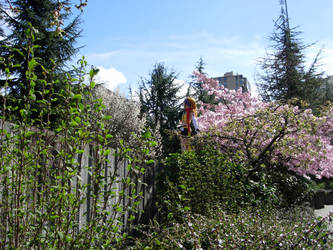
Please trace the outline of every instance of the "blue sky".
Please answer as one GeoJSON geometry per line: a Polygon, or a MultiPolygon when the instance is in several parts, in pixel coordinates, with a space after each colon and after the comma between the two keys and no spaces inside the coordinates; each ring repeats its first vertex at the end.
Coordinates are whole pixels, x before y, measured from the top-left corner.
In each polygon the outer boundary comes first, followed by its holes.
{"type": "MultiPolygon", "coordinates": [[[[90,0],[82,15],[82,22],[83,33],[77,44],[85,46],[80,50],[80,56],[84,55],[90,64],[101,68],[99,81],[108,81],[108,87],[112,89],[119,88],[121,93],[126,94],[130,85],[135,90],[141,78],[148,78],[155,63],[160,62],[164,63],[169,70],[175,71],[178,75],[178,79],[188,81],[196,63],[201,56],[206,64],[205,70],[211,77],[220,76],[229,71],[242,74],[254,85],[254,74],[259,70],[258,59],[264,56],[270,44],[268,37],[272,34],[274,25],[273,20],[277,19],[280,13],[279,0],[162,0],[90,0]]],[[[305,51],[309,62],[313,59],[318,51],[322,49],[321,57],[322,69],[329,75],[333,75],[333,0],[288,0],[288,9],[291,26],[302,32],[299,37],[306,44],[317,43],[305,51]]]]}

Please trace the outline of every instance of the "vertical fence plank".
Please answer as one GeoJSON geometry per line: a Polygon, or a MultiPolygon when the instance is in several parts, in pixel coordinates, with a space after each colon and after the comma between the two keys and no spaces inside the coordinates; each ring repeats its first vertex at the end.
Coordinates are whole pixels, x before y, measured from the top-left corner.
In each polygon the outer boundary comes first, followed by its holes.
{"type": "Polygon", "coordinates": [[[82,189],[80,190],[81,200],[85,201],[80,204],[79,220],[79,228],[80,230],[87,221],[86,219],[87,209],[87,199],[86,194],[87,190],[86,186],[88,182],[88,171],[87,167],[89,166],[89,161],[90,149],[89,145],[86,145],[82,154],[80,163],[81,175],[81,185],[82,189]]]}

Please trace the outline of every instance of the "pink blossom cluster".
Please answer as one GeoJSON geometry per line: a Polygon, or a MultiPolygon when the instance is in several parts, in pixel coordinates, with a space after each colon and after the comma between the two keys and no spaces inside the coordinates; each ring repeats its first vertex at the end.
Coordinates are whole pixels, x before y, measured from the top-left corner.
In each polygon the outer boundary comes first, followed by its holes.
{"type": "Polygon", "coordinates": [[[296,106],[274,102],[265,103],[247,93],[240,90],[229,90],[219,85],[217,81],[211,79],[200,73],[195,73],[202,86],[209,94],[214,95],[218,104],[215,105],[211,104],[200,103],[198,123],[201,131],[206,132],[213,136],[222,149],[232,152],[255,169],[259,168],[266,163],[281,163],[298,174],[307,177],[312,174],[318,178],[326,177],[328,178],[333,177],[333,147],[331,143],[333,131],[333,108],[329,107],[319,116],[315,116],[310,109],[301,109],[296,106]]]}

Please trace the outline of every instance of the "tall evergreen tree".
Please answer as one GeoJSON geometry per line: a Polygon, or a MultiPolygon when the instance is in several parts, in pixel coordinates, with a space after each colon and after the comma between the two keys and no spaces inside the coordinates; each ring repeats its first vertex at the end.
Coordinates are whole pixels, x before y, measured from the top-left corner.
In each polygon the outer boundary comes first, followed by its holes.
{"type": "Polygon", "coordinates": [[[273,43],[272,48],[273,52],[267,55],[267,57],[262,60],[261,64],[263,72],[259,77],[257,84],[260,94],[265,101],[278,100],[287,101],[293,98],[297,98],[305,101],[311,104],[315,102],[317,92],[321,83],[321,74],[316,73],[319,52],[308,71],[304,65],[305,59],[304,50],[311,45],[304,45],[298,37],[301,33],[294,30],[296,28],[290,28],[287,6],[287,0],[281,2],[281,12],[280,16],[275,23],[275,29],[270,39],[273,43]]]}
{"type": "MultiPolygon", "coordinates": [[[[203,89],[202,84],[202,82],[199,82],[196,75],[192,74],[193,75],[190,75],[191,80],[189,86],[190,84],[188,91],[188,96],[190,95],[194,97],[197,101],[207,103],[214,103],[215,99],[213,95],[209,95],[207,91],[203,89]]],[[[202,57],[200,57],[195,67],[194,71],[202,74],[207,75],[205,71],[205,67],[206,63],[204,61],[202,57]]]]}
{"type": "MultiPolygon", "coordinates": [[[[197,100],[201,101],[201,99],[200,97],[202,96],[204,91],[201,85],[202,85],[202,83],[197,81],[197,77],[193,74],[191,74],[190,77],[189,87],[187,93],[188,96],[191,95],[197,100]]],[[[203,71],[205,71],[205,67],[206,63],[204,61],[202,57],[201,56],[195,66],[194,71],[205,75],[207,74],[203,71]]]]}
{"type": "Polygon", "coordinates": [[[179,112],[180,108],[180,101],[177,95],[181,87],[175,83],[176,75],[174,71],[169,72],[163,63],[156,63],[150,75],[150,79],[142,80],[139,86],[139,92],[141,107],[141,113],[147,114],[148,125],[152,128],[156,128],[159,124],[162,130],[167,128],[170,129],[175,129],[177,125],[179,112]]]}
{"type": "MultiPolygon", "coordinates": [[[[81,17],[77,16],[70,20],[71,14],[69,6],[71,5],[70,0],[57,1],[59,0],[17,0],[11,2],[10,8],[1,7],[0,14],[5,22],[9,30],[7,35],[0,42],[0,55],[6,63],[6,67],[13,65],[17,66],[9,68],[11,73],[11,79],[7,81],[8,85],[7,92],[13,105],[20,107],[25,97],[29,94],[30,84],[26,76],[28,65],[32,55],[30,51],[26,51],[34,46],[33,53],[36,61],[34,71],[37,79],[42,79],[48,82],[60,78],[64,72],[66,64],[79,50],[73,45],[80,35],[79,25],[81,17]],[[26,33],[30,28],[31,34],[26,33]]],[[[36,81],[34,87],[36,91],[36,104],[38,100],[38,91],[44,87],[42,81],[36,81]]],[[[0,81],[0,87],[4,88],[4,78],[5,66],[1,63],[0,70],[2,77],[0,81]]],[[[53,89],[61,89],[61,81],[55,81],[58,86],[53,89]]]]}
{"type": "Polygon", "coordinates": [[[180,99],[177,95],[182,87],[176,84],[175,80],[177,76],[174,71],[169,72],[163,63],[156,63],[150,75],[149,79],[143,80],[143,78],[139,84],[139,94],[141,106],[141,115],[145,114],[147,117],[148,126],[154,129],[159,127],[159,131],[162,137],[163,143],[165,146],[167,143],[167,130],[171,130],[176,129],[179,121],[179,115],[181,108],[181,103],[180,99]]]}

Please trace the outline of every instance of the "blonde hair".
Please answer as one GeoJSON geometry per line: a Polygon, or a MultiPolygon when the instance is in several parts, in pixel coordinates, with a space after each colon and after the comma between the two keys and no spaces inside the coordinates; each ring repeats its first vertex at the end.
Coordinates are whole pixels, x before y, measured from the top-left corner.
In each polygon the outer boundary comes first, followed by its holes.
{"type": "Polygon", "coordinates": [[[189,104],[189,105],[191,108],[195,116],[197,116],[197,107],[195,99],[191,97],[186,97],[185,101],[184,102],[185,104],[189,104]]]}

